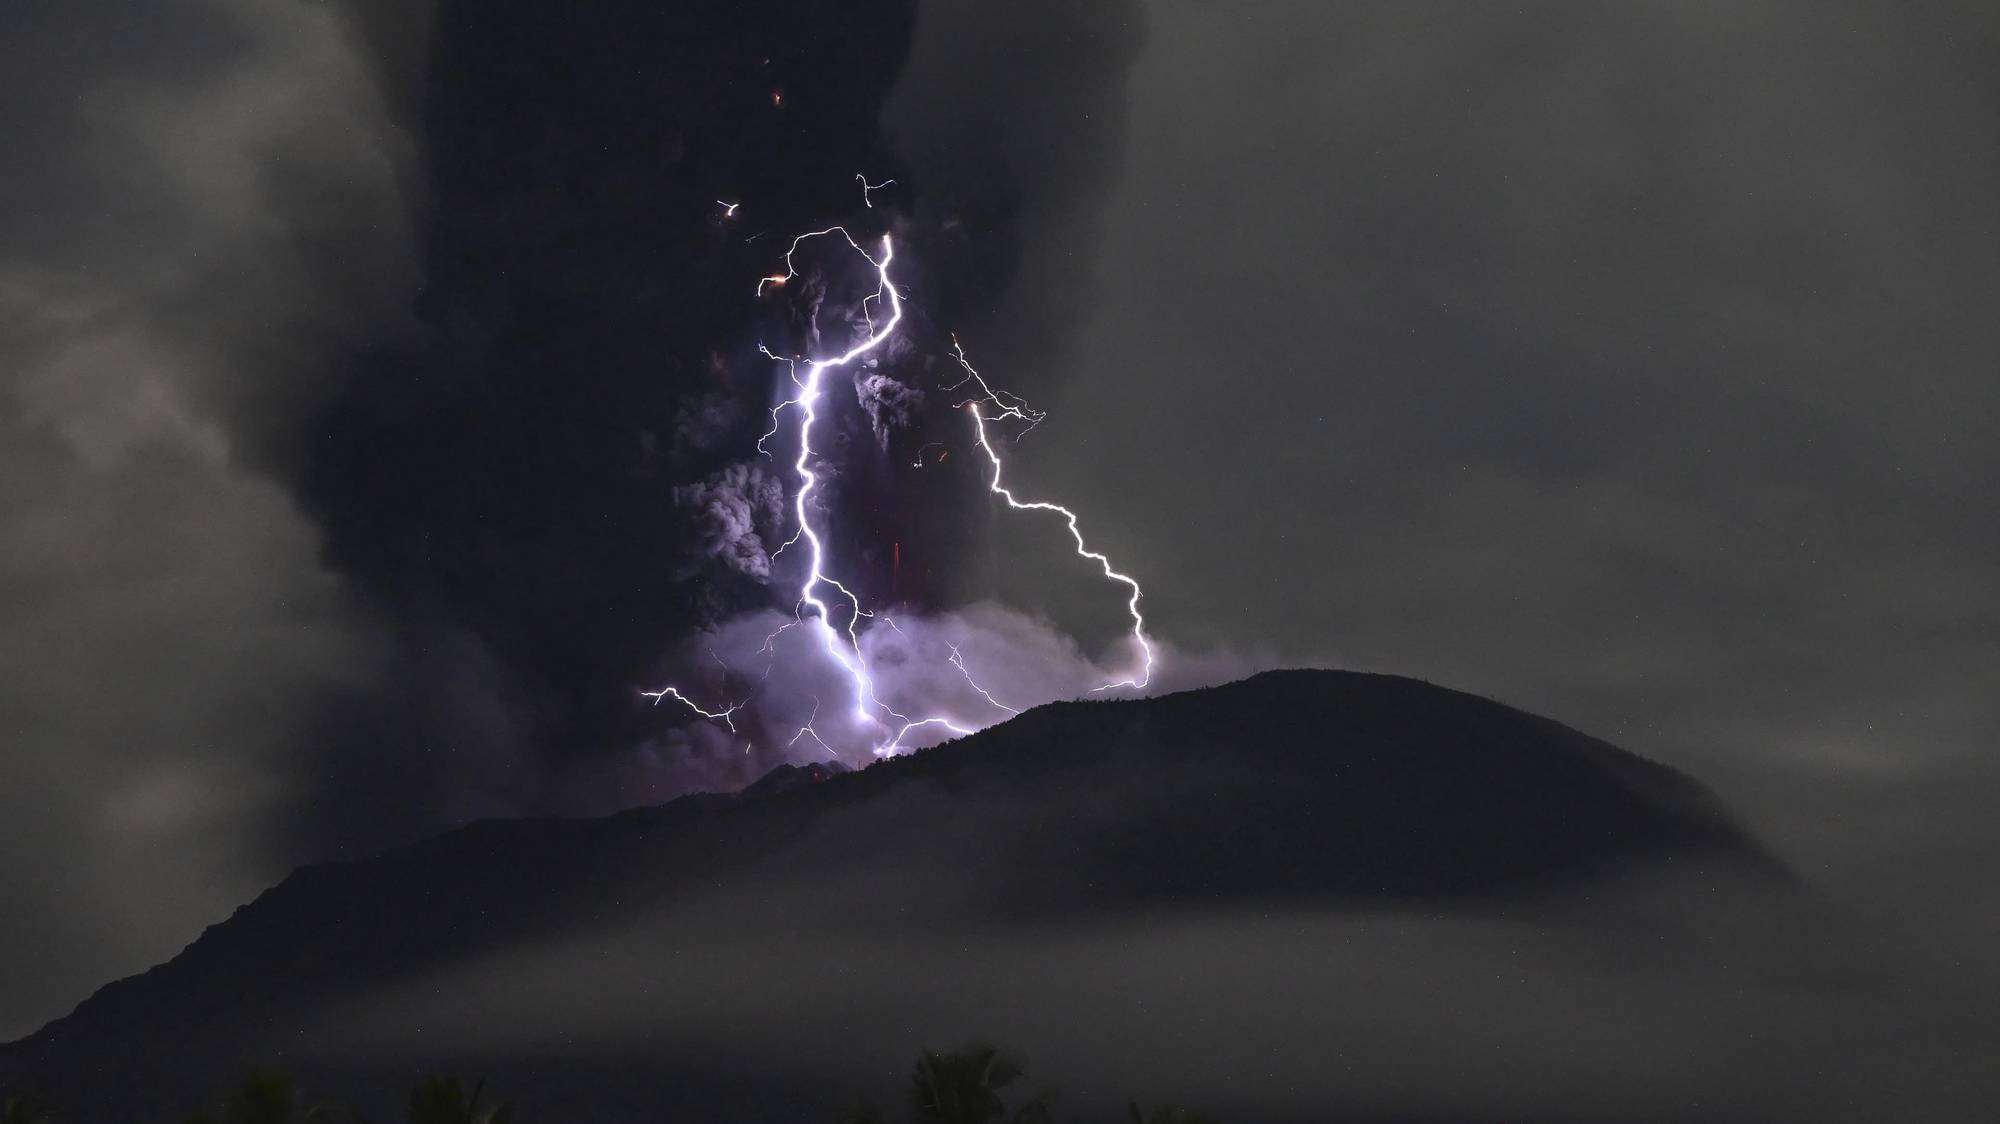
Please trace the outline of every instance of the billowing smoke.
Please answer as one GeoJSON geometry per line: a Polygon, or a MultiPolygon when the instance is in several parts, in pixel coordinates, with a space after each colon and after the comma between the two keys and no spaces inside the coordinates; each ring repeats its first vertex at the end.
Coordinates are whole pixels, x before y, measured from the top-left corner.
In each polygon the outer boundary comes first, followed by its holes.
{"type": "Polygon", "coordinates": [[[763,583],[770,578],[770,556],[765,542],[778,534],[784,520],[784,491],[782,482],[757,463],[736,463],[698,483],[673,488],[674,503],[695,534],[698,556],[763,583]]]}
{"type": "Polygon", "coordinates": [[[868,416],[877,445],[884,451],[888,450],[892,433],[909,429],[917,420],[925,401],[925,392],[879,372],[871,372],[854,379],[857,397],[868,416]]]}
{"type": "MultiPolygon", "coordinates": [[[[943,713],[972,728],[988,726],[1036,704],[1083,695],[1093,686],[1124,674],[1116,653],[1094,655],[1059,624],[1044,617],[996,603],[980,602],[936,613],[882,611],[861,634],[861,651],[883,705],[909,714],[943,713]]],[[[879,724],[856,721],[848,703],[853,688],[839,666],[825,658],[818,641],[787,612],[767,610],[739,615],[678,645],[672,663],[687,670],[683,688],[694,704],[712,712],[729,711],[728,721],[707,721],[709,744],[726,739],[741,757],[755,759],[752,776],[780,763],[835,759],[851,767],[869,762],[868,747],[883,738],[879,724]]],[[[1270,661],[1268,657],[1225,651],[1192,652],[1168,650],[1150,690],[1168,691],[1215,683],[1270,661]]],[[[950,738],[949,730],[915,731],[905,744],[918,746],[950,738]]],[[[661,699],[662,708],[677,708],[677,699],[661,699]]]]}
{"type": "MultiPolygon", "coordinates": [[[[782,371],[781,393],[755,449],[783,472],[793,495],[784,520],[760,518],[745,492],[770,483],[770,511],[776,514],[777,482],[741,466],[679,496],[703,510],[707,551],[731,568],[766,582],[789,618],[764,623],[757,669],[711,645],[707,655],[720,673],[699,693],[690,693],[685,665],[661,687],[639,693],[743,735],[745,755],[888,756],[979,729],[1045,701],[1105,693],[1151,689],[1159,652],[1147,631],[1141,583],[1088,541],[1078,512],[1052,500],[1022,497],[1009,482],[1001,445],[1017,441],[1047,416],[975,369],[956,337],[939,338],[915,322],[895,264],[895,235],[865,236],[840,226],[797,234],[783,253],[784,270],[761,277],[755,292],[792,300],[808,326],[797,343],[758,351],[782,371]],[[1124,606],[1127,624],[1108,672],[1079,657],[1051,659],[1042,638],[1017,650],[996,642],[980,661],[996,666],[994,682],[1014,680],[1005,702],[949,639],[930,645],[932,665],[952,669],[944,682],[911,673],[924,648],[897,619],[937,607],[898,593],[902,540],[892,542],[885,595],[880,558],[852,528],[856,493],[880,502],[881,489],[835,490],[842,482],[878,476],[883,470],[942,474],[960,487],[954,503],[1055,525],[1068,540],[1059,555],[1103,580],[1124,606]],[[947,353],[957,373],[927,418],[919,408],[927,398],[898,379],[899,371],[925,372],[919,358],[947,353]],[[746,731],[736,719],[744,710],[763,718],[779,714],[791,735],[767,727],[746,731]],[[863,415],[875,441],[852,441],[842,418],[863,415]],[[792,694],[750,707],[774,680],[792,694]],[[799,659],[815,664],[817,679],[801,679],[799,659]],[[841,374],[853,397],[832,393],[841,374]],[[781,573],[776,562],[789,549],[791,557],[781,573]]],[[[862,180],[863,207],[875,211],[873,186],[862,180]]]]}
{"type": "Polygon", "coordinates": [[[1145,10],[1140,0],[1025,0],[999,5],[973,0],[925,0],[904,77],[882,111],[889,142],[909,166],[904,180],[915,187],[903,200],[952,256],[925,262],[921,293],[949,303],[953,330],[977,339],[979,355],[1014,389],[1035,399],[1050,398],[1049,378],[1093,304],[1103,268],[1097,251],[1102,201],[1124,164],[1127,80],[1145,39],[1145,10]]]}
{"type": "MultiPolygon", "coordinates": [[[[764,763],[706,720],[638,697],[701,630],[771,608],[773,465],[751,457],[784,373],[756,349],[810,344],[810,306],[752,292],[793,233],[857,214],[909,224],[912,293],[928,323],[962,326],[1028,275],[1026,209],[1041,172],[1016,151],[994,153],[985,176],[961,177],[881,131],[885,105],[923,99],[941,20],[972,18],[899,0],[831,4],[629,0],[501,6],[471,2],[174,0],[119,14],[34,0],[12,15],[3,71],[14,150],[0,263],[0,494],[5,496],[6,691],[9,855],[0,885],[37,922],[12,961],[33,966],[72,948],[65,972],[0,983],[27,1020],[160,956],[294,862],[379,847],[479,815],[609,808],[742,783],[764,763]],[[853,176],[898,180],[865,205],[853,176]]],[[[957,582],[983,523],[948,474],[895,472],[882,448],[919,429],[938,375],[914,355],[849,402],[841,429],[857,454],[828,492],[845,517],[838,552],[869,578],[871,603],[943,610],[977,593],[957,582]]],[[[1048,123],[1114,118],[1115,83],[1086,91],[1048,123]]],[[[1039,51],[1069,42],[1066,13],[1047,9],[1039,51]]],[[[1051,337],[1055,323],[1011,320],[1016,339],[1051,337]]],[[[998,143],[990,130],[966,134],[966,152],[998,143]]]]}
{"type": "MultiPolygon", "coordinates": [[[[1013,289],[1041,285],[1037,192],[1089,196],[1115,144],[1078,145],[1074,123],[1116,121],[1117,75],[1130,46],[1053,65],[1090,13],[871,0],[832,4],[596,0],[582,5],[346,0],[329,4],[170,0],[121,11],[32,0],[11,14],[0,62],[14,168],[0,188],[0,468],[5,757],[0,886],[23,924],[0,935],[27,974],[0,978],[10,1003],[0,1037],[25,1031],[106,979],[156,961],[293,863],[376,847],[473,817],[550,810],[595,811],[744,783],[774,759],[695,715],[636,696],[656,675],[707,661],[699,636],[771,607],[773,464],[752,457],[784,372],[756,349],[811,343],[810,306],[752,292],[791,233],[857,214],[905,224],[921,328],[971,327],[1013,289]],[[953,152],[981,155],[979,176],[940,162],[941,148],[881,132],[886,105],[924,105],[965,19],[1022,36],[1017,62],[1110,75],[1035,104],[1054,148],[1095,159],[1048,166],[992,128],[970,128],[953,152]],[[853,177],[898,180],[865,206],[853,177]]],[[[854,454],[828,492],[844,517],[839,551],[911,628],[978,595],[959,580],[986,524],[950,472],[896,472],[946,378],[915,352],[870,377],[840,423],[854,454]]],[[[1008,338],[1052,347],[1060,322],[1009,316],[1008,338]]]]}
{"type": "Polygon", "coordinates": [[[894,231],[908,250],[912,339],[846,379],[830,437],[826,509],[840,518],[829,548],[870,606],[906,614],[947,612],[987,594],[968,574],[992,515],[967,501],[970,463],[907,472],[925,440],[955,402],[937,391],[958,378],[941,345],[954,329],[995,339],[995,360],[1045,359],[1059,349],[1088,283],[1075,269],[1092,205],[1116,167],[1122,76],[1139,43],[1136,0],[1087,7],[1042,3],[1002,12],[956,0],[746,6],[726,0],[505,6],[442,0],[432,9],[351,0],[341,9],[376,64],[377,87],[417,152],[406,190],[418,202],[419,284],[384,290],[409,300],[420,327],[348,348],[346,375],[283,474],[324,533],[327,562],[365,596],[396,642],[386,690],[343,700],[319,725],[320,799],[296,822],[305,846],[323,852],[371,847],[473,814],[596,809],[647,760],[625,803],[719,783],[701,754],[715,737],[700,716],[634,696],[671,669],[685,638],[779,606],[772,557],[789,533],[772,520],[786,465],[754,456],[789,372],[764,354],[815,355],[859,313],[849,275],[817,262],[783,290],[756,292],[794,234],[843,220],[894,231]],[[960,41],[1004,37],[1011,65],[979,78],[953,62],[960,41]]]}

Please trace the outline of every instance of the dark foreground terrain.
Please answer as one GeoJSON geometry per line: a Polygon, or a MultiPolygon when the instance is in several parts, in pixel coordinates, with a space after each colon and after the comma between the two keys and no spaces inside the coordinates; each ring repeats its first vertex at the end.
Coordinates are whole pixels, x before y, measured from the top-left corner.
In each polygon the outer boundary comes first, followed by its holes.
{"type": "Polygon", "coordinates": [[[1155,699],[1051,704],[970,738],[853,773],[820,766],[781,770],[742,794],[692,797],[599,820],[485,822],[374,859],[301,869],[156,969],[105,987],[66,1017],[0,1052],[0,1085],[30,1086],[84,1124],[178,1119],[253,1065],[280,1066],[310,1086],[393,1100],[423,1071],[484,1075],[537,1120],[829,1120],[858,1095],[892,1100],[913,1051],[987,1036],[1015,1044],[1086,1106],[1142,1090],[1204,1103],[1230,1121],[1308,1119],[1343,1102],[1355,1118],[1439,1118],[1463,1097],[1446,1086],[1477,1070],[1503,1102],[1523,1079],[1505,1059],[1523,1033],[1554,1035],[1570,1084],[1622,1083],[1605,1037],[1650,1050],[1633,1026],[1591,1022],[1630,1008],[1631,996],[1551,981],[1549,966],[1598,958],[1585,975],[1658,973],[1668,994],[1683,953],[1716,940],[1700,901],[1725,885],[1752,897],[1789,895],[1790,880],[1696,781],[1548,720],[1414,680],[1339,672],[1289,671],[1155,699]],[[1245,1097],[1214,1076],[1262,1065],[1269,1095],[1245,1097]],[[1526,1006],[1555,1002],[1569,1023],[1508,1029],[1526,1006]],[[1617,887],[1653,885],[1643,910],[1617,887]],[[1519,995],[1490,992],[1494,977],[1524,982],[1519,995]]]}

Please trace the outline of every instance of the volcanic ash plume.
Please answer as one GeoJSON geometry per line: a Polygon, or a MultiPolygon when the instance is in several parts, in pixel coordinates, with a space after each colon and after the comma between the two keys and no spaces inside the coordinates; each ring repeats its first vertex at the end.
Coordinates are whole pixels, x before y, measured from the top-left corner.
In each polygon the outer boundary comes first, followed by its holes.
{"type": "MultiPolygon", "coordinates": [[[[692,511],[705,556],[767,585],[783,599],[773,611],[741,615],[708,633],[698,653],[685,653],[671,682],[640,694],[725,729],[748,755],[866,760],[970,733],[1047,700],[1110,692],[1141,692],[1153,687],[1159,652],[1142,615],[1142,585],[1087,540],[1079,515],[1061,504],[1020,494],[1007,482],[1005,453],[1045,415],[987,381],[956,341],[930,348],[894,272],[896,245],[889,233],[868,241],[836,226],[799,234],[782,255],[783,268],[756,281],[758,298],[795,301],[807,326],[795,354],[758,346],[779,377],[769,426],[754,444],[759,457],[675,492],[676,503],[692,511]],[[1040,521],[1071,549],[1080,570],[1103,580],[1123,607],[1129,624],[1099,664],[1051,625],[989,606],[963,612],[930,612],[868,591],[882,589],[879,554],[839,485],[846,477],[943,465],[955,451],[961,466],[959,503],[992,505],[1011,519],[1040,521]],[[888,368],[924,370],[928,357],[937,392],[929,393],[888,368]],[[867,278],[839,313],[842,276],[867,278]],[[907,461],[897,450],[914,440],[919,455],[907,461]]],[[[902,545],[890,548],[891,592],[902,545]]]]}

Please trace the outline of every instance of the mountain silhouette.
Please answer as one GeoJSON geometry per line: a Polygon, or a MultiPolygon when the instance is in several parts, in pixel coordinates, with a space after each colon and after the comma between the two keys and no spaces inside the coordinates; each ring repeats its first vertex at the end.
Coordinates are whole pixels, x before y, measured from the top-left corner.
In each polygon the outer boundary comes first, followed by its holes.
{"type": "MultiPolygon", "coordinates": [[[[1331,671],[1273,671],[1223,686],[1146,699],[1051,703],[968,738],[852,772],[837,765],[785,766],[739,794],[698,795],[597,820],[484,821],[374,858],[302,868],[155,969],[111,984],[33,1036],[0,1049],[0,1081],[26,1081],[84,1121],[168,1119],[251,1062],[273,1062],[316,1073],[310,1040],[346,1002],[520,949],[648,919],[663,935],[740,916],[745,933],[796,927],[808,945],[816,928],[855,918],[884,933],[1063,925],[1200,910],[1476,910],[1579,896],[1605,879],[1648,868],[1788,877],[1698,781],[1561,725],[1482,698],[1405,678],[1331,671]]],[[[647,1060],[645,1081],[743,1119],[785,1082],[769,1074],[717,1093],[709,1064],[682,1053],[686,1082],[647,1060]]],[[[619,1073],[537,1075],[526,1055],[511,1058],[511,1092],[561,1086],[586,1119],[617,1119],[619,1073]]],[[[406,1087],[407,1072],[327,1062],[327,1078],[406,1087]]],[[[741,981],[744,1005],[763,1003],[754,977],[741,981]]],[[[586,979],[596,968],[582,957],[564,969],[586,979]]]]}

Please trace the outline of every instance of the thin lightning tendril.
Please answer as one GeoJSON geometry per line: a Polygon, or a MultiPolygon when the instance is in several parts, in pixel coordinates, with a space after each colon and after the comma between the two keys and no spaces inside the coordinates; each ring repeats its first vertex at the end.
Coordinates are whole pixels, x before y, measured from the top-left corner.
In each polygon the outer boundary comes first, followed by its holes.
{"type": "MultiPolygon", "coordinates": [[[[948,661],[959,670],[968,685],[994,707],[1012,714],[1022,713],[1019,708],[1012,707],[1000,702],[974,677],[966,664],[960,651],[955,645],[946,644],[951,654],[948,661]]],[[[884,616],[880,617],[886,625],[906,639],[910,639],[908,633],[904,632],[894,618],[884,616]]]]}
{"type": "Polygon", "coordinates": [[[871,196],[872,192],[895,184],[897,180],[889,179],[871,185],[862,174],[858,174],[854,177],[861,186],[865,206],[872,209],[873,205],[871,196]]]}
{"type": "Polygon", "coordinates": [[[818,733],[814,727],[817,718],[821,703],[819,698],[815,696],[813,709],[806,722],[793,736],[787,744],[788,747],[793,746],[802,738],[809,736],[823,748],[830,753],[834,752],[832,748],[818,733]]]}
{"type": "Polygon", "coordinates": [[[703,718],[720,721],[732,732],[737,732],[733,720],[733,715],[745,705],[748,701],[735,703],[721,711],[710,711],[690,699],[674,687],[668,686],[656,691],[640,691],[641,695],[651,698],[656,705],[665,698],[670,696],[685,705],[703,718]]]}
{"type": "Polygon", "coordinates": [[[1080,557],[1096,562],[1105,578],[1128,587],[1127,609],[1132,622],[1131,636],[1142,653],[1142,668],[1136,675],[1103,684],[1093,689],[1093,693],[1122,687],[1143,688],[1149,683],[1156,654],[1145,632],[1145,621],[1139,607],[1143,591],[1136,579],[1115,569],[1106,555],[1090,549],[1081,533],[1078,516],[1067,507],[1047,501],[1022,501],[1004,484],[1002,460],[990,441],[979,400],[963,404],[973,420],[977,444],[987,457],[992,469],[988,491],[1000,497],[1014,510],[1054,512],[1063,517],[1080,557]]]}
{"type": "Polygon", "coordinates": [[[959,649],[954,645],[950,645],[951,656],[948,661],[958,668],[969,685],[989,703],[995,707],[1008,713],[1017,715],[1022,712],[1019,709],[1000,702],[974,678],[970,670],[966,665],[959,649]]]}
{"type": "Polygon", "coordinates": [[[989,402],[999,409],[994,418],[1013,418],[1027,422],[1027,426],[1013,437],[1016,442],[1044,420],[1047,412],[1030,409],[1024,399],[1009,393],[993,389],[970,363],[959,340],[954,334],[952,338],[953,355],[967,376],[944,390],[955,391],[969,383],[976,383],[983,393],[981,397],[962,400],[956,405],[960,408],[981,401],[989,402]]]}

